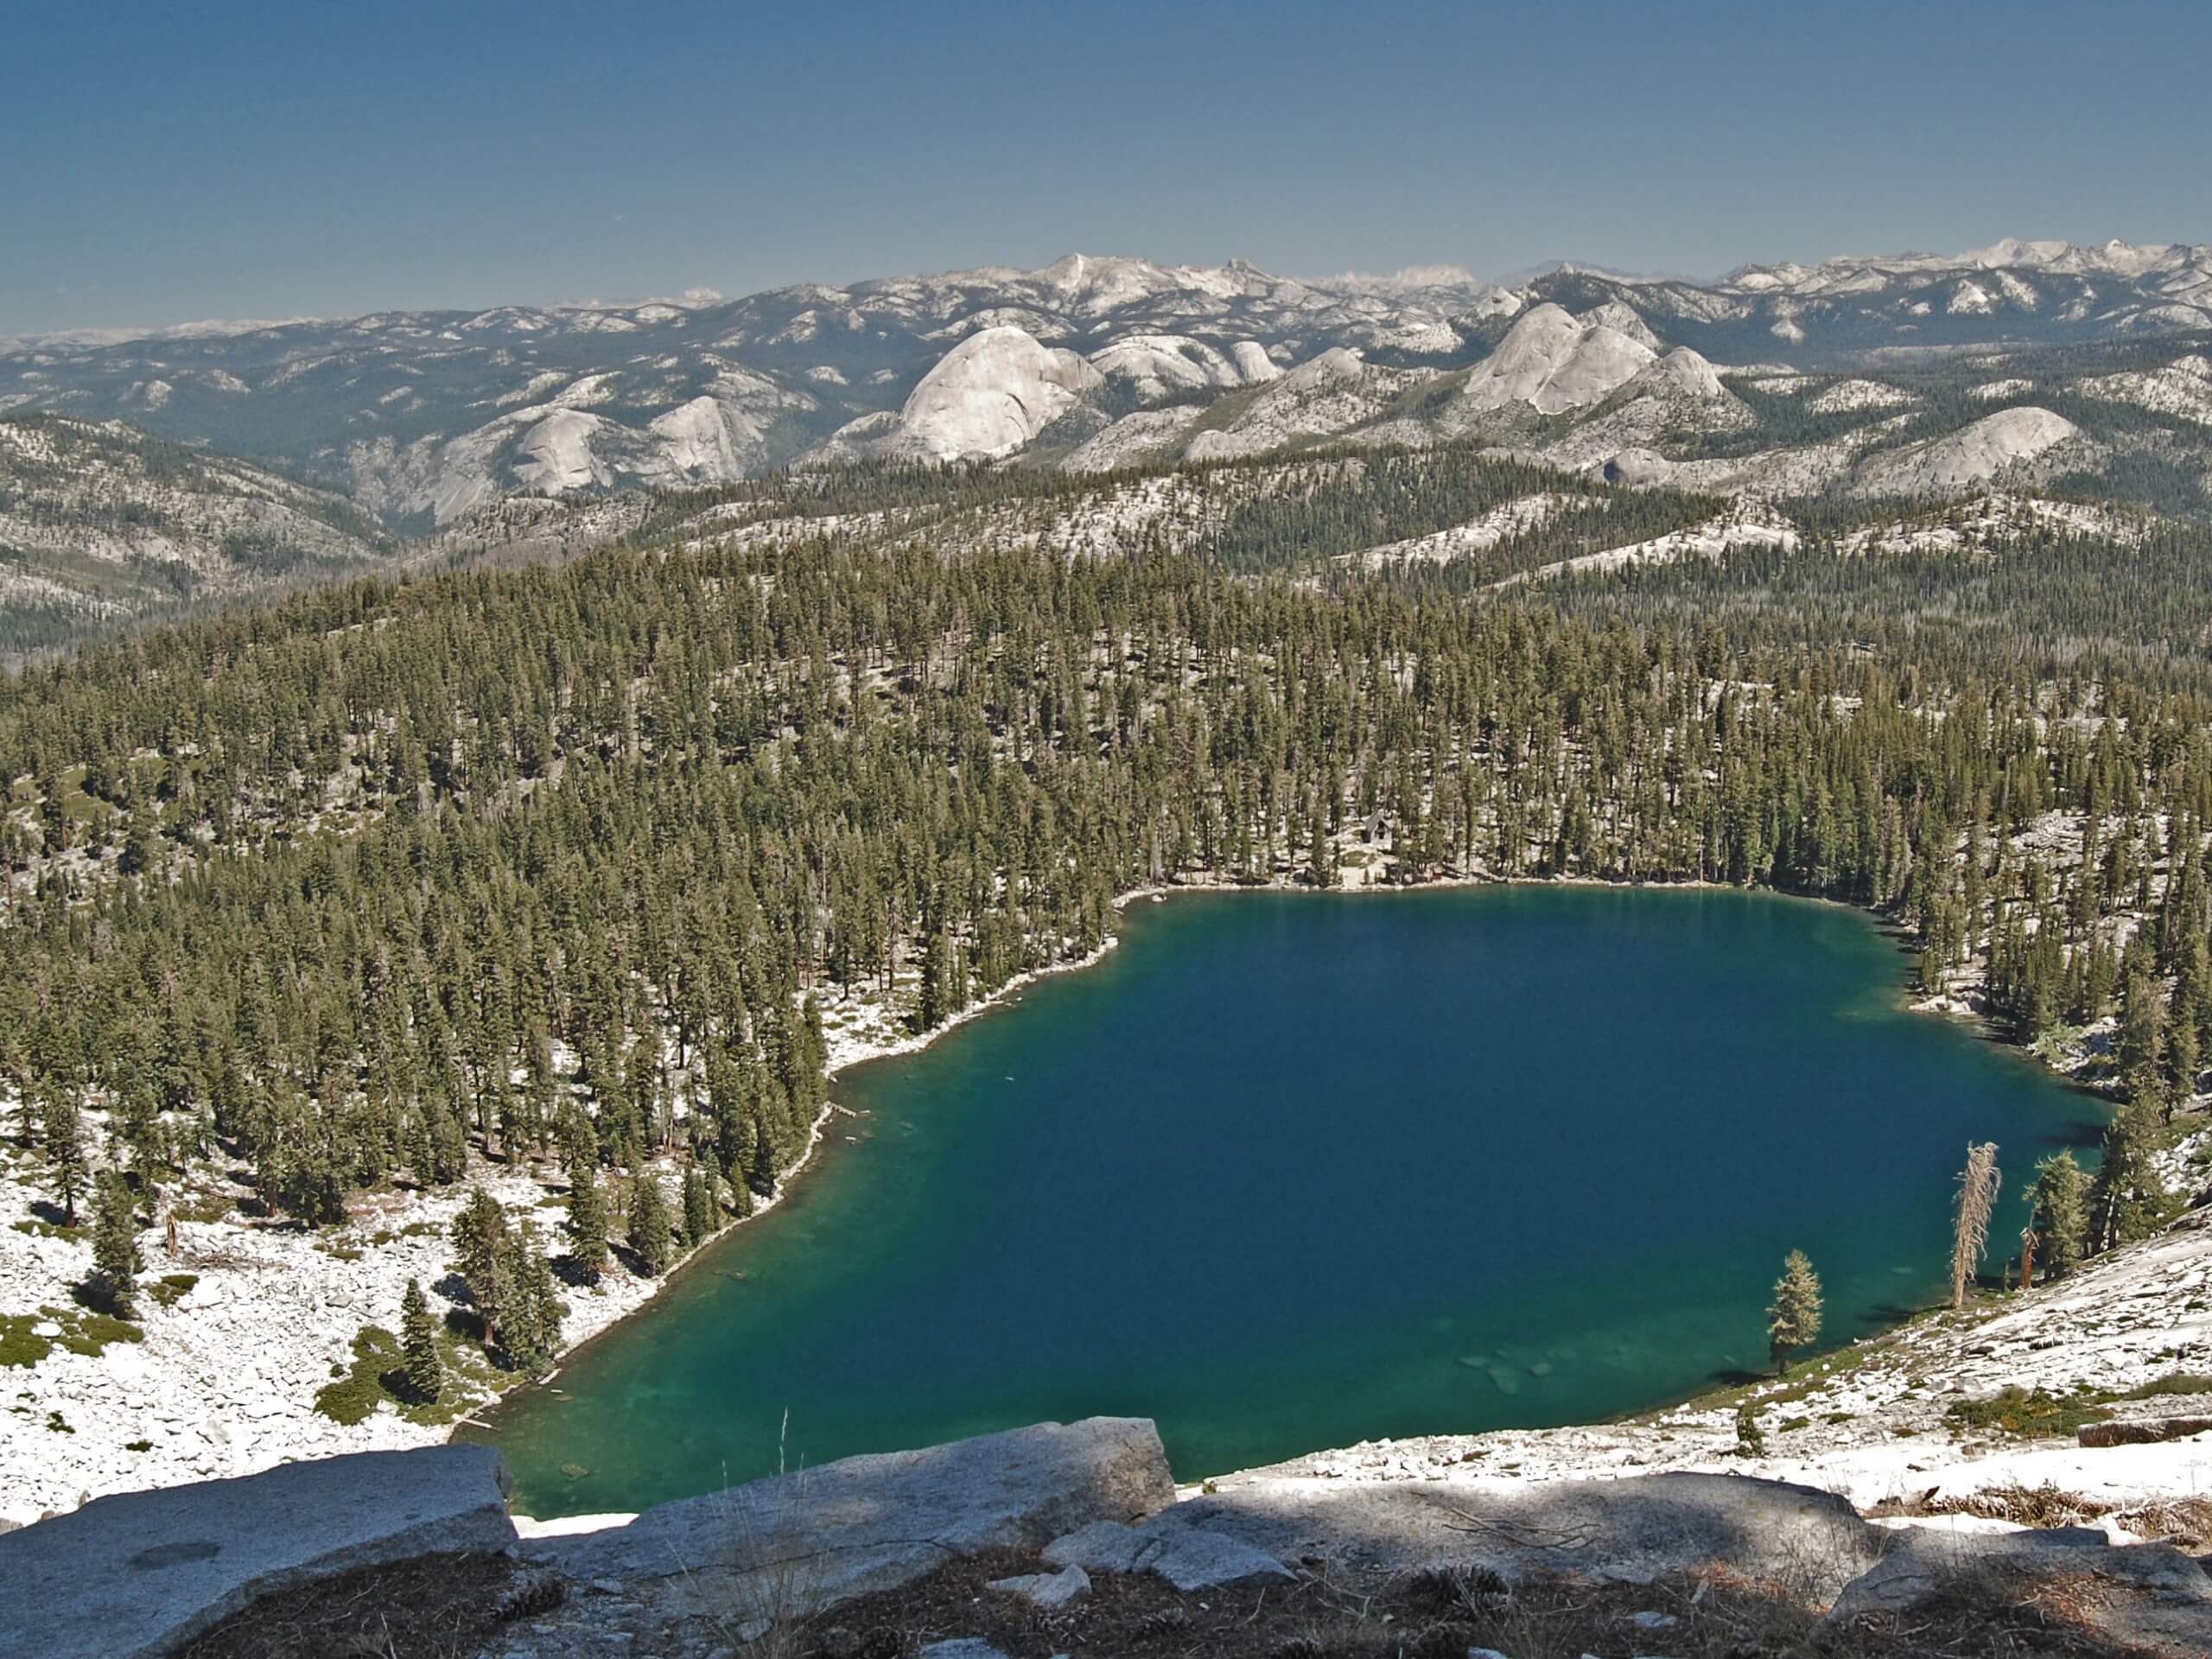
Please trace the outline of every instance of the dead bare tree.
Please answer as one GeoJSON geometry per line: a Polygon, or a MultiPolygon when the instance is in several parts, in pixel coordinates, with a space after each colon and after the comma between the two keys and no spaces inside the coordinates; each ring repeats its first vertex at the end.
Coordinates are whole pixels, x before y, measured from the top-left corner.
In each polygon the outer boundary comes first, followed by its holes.
{"type": "Polygon", "coordinates": [[[1953,1309],[1963,1309],[1967,1287],[1977,1274],[1999,1191],[2000,1176],[1996,1161],[1997,1146],[1995,1142],[1969,1143],[1966,1166],[1959,1179],[1952,1265],[1953,1309]]]}

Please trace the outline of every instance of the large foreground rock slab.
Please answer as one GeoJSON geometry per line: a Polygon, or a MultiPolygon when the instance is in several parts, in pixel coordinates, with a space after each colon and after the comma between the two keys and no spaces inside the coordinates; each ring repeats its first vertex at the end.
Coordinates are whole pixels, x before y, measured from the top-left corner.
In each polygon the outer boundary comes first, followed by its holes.
{"type": "Polygon", "coordinates": [[[0,1653],[50,1659],[151,1659],[168,1653],[259,1596],[342,1572],[427,1554],[505,1550],[517,1538],[506,1510],[507,1478],[500,1454],[488,1446],[448,1446],[354,1454],[279,1467],[251,1476],[101,1497],[73,1512],[0,1536],[0,1653]]]}
{"type": "Polygon", "coordinates": [[[1563,1573],[1636,1584],[1716,1563],[1782,1585],[1809,1602],[1824,1605],[1878,1560],[1889,1538],[1834,1493],[1779,1482],[1726,1475],[1669,1473],[1617,1479],[1538,1483],[1477,1482],[1382,1483],[1341,1486],[1295,1479],[1234,1486],[1178,1505],[1178,1524],[1233,1537],[1279,1560],[1320,1560],[1359,1570],[1405,1571],[1433,1565],[1483,1566],[1507,1579],[1563,1573]]]}
{"type": "Polygon", "coordinates": [[[1038,1547],[1096,1520],[1135,1521],[1174,1502],[1174,1485],[1157,1432],[1148,1420],[1094,1418],[1071,1425],[1043,1424],[914,1452],[862,1456],[646,1510],[627,1526],[574,1536],[525,1540],[524,1554],[586,1581],[647,1586],[657,1599],[741,1621],[805,1616],[853,1597],[900,1586],[955,1557],[1001,1547],[1038,1547]]]}

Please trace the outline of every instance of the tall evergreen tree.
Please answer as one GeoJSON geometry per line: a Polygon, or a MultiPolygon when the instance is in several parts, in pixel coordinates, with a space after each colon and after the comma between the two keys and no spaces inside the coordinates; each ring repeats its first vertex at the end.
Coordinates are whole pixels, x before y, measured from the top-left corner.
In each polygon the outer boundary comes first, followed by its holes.
{"type": "Polygon", "coordinates": [[[456,1270],[467,1286],[471,1300],[485,1322],[486,1344],[498,1344],[503,1340],[499,1324],[510,1302],[508,1278],[513,1258],[513,1241],[504,1209],[489,1192],[476,1187],[454,1223],[453,1236],[456,1270]]]}
{"type": "Polygon", "coordinates": [[[137,1292],[137,1275],[143,1266],[137,1242],[136,1199],[120,1173],[111,1170],[102,1173],[95,1186],[92,1245],[94,1275],[99,1291],[119,1317],[130,1317],[137,1292]]]}
{"type": "Polygon", "coordinates": [[[684,1170],[682,1192],[683,1235],[689,1247],[695,1249],[711,1236],[719,1226],[718,1207],[703,1171],[693,1164],[684,1170]]]}
{"type": "Polygon", "coordinates": [[[2089,1179],[2069,1151],[2062,1150],[2040,1160],[2026,1194],[2032,1206],[2029,1225],[2035,1256],[2049,1275],[2063,1274],[2078,1263],[2089,1248],[2089,1179]]]}
{"type": "Polygon", "coordinates": [[[510,1236],[503,1281],[505,1296],[499,1346],[510,1364],[535,1376],[549,1368],[560,1349],[562,1326],[568,1310],[559,1299],[547,1258],[540,1247],[535,1225],[525,1218],[510,1236]]]}
{"type": "Polygon", "coordinates": [[[578,1275],[587,1286],[598,1283],[605,1268],[609,1250],[608,1223],[605,1197],[595,1167],[578,1163],[569,1171],[570,1185],[567,1205],[570,1239],[570,1257],[578,1275]]]}
{"type": "Polygon", "coordinates": [[[444,1368],[437,1346],[435,1329],[427,1300],[416,1278],[410,1277],[403,1296],[401,1325],[404,1376],[410,1393],[420,1402],[435,1402],[443,1392],[444,1368]]]}
{"type": "Polygon", "coordinates": [[[73,1227],[77,1222],[77,1201],[86,1192],[90,1178],[90,1167],[82,1120],[75,1092],[59,1079],[49,1079],[42,1100],[42,1135],[53,1192],[64,1213],[64,1224],[73,1227]]]}
{"type": "Polygon", "coordinates": [[[2100,1165],[2090,1186],[2088,1236],[2092,1250],[2104,1250],[2145,1236],[2164,1214],[2171,1197],[2155,1163],[2161,1103],[2155,1098],[2132,1099],[2120,1109],[2104,1134],[2100,1165]]]}
{"type": "Polygon", "coordinates": [[[633,1180],[628,1218],[628,1243],[646,1275],[656,1275],[665,1270],[674,1257],[673,1232],[668,1205],[658,1177],[649,1169],[641,1172],[633,1180]]]}
{"type": "MultiPolygon", "coordinates": [[[[2148,964],[2138,958],[2126,982],[2117,1049],[2122,1084],[2130,1100],[2154,1109],[2162,1119],[2171,1117],[2172,1098],[2165,1053],[2168,1024],[2164,992],[2148,964]]],[[[2138,957],[2131,946],[2130,957],[2138,957]]]]}

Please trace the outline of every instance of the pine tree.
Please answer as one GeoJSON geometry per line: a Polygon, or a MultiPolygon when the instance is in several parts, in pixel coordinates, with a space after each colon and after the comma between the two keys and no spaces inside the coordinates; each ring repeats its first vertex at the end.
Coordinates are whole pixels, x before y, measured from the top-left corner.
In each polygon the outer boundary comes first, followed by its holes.
{"type": "Polygon", "coordinates": [[[77,1223],[77,1199],[87,1191],[89,1166],[81,1116],[74,1091],[59,1079],[49,1079],[42,1102],[42,1133],[54,1192],[63,1210],[65,1225],[73,1227],[77,1223]]]}
{"type": "Polygon", "coordinates": [[[650,1169],[642,1172],[633,1179],[628,1220],[628,1243],[646,1275],[657,1275],[668,1267],[673,1256],[672,1228],[668,1206],[658,1179],[650,1169]]]}
{"type": "Polygon", "coordinates": [[[588,1286],[599,1283],[608,1256],[608,1224],[604,1194],[594,1167],[581,1164],[571,1168],[568,1206],[571,1258],[577,1274],[588,1286]]]}
{"type": "Polygon", "coordinates": [[[416,1401],[426,1403],[436,1402],[443,1390],[444,1371],[437,1344],[435,1331],[428,1302],[417,1280],[410,1276],[403,1296],[401,1327],[404,1379],[410,1391],[416,1401]]]}
{"type": "Polygon", "coordinates": [[[2062,1274],[2077,1264],[2087,1251],[2089,1229],[2088,1179],[2069,1151],[2061,1151],[2040,1160],[2026,1194],[2032,1206],[2029,1225],[2037,1255],[2048,1274],[2062,1274]]]}
{"type": "Polygon", "coordinates": [[[98,1287],[118,1318],[130,1318],[137,1289],[137,1274],[143,1266],[137,1243],[136,1200],[122,1174],[111,1169],[101,1175],[95,1186],[92,1249],[94,1274],[98,1287]]]}
{"type": "Polygon", "coordinates": [[[2102,1251],[2146,1236],[2163,1214],[2170,1195],[2153,1159],[2158,1142],[2160,1105],[2152,1099],[2137,1099],[2122,1105],[2104,1134],[2100,1166],[2090,1185],[2088,1239],[2090,1251],[2102,1251]]]}
{"type": "Polygon", "coordinates": [[[713,1146],[709,1145],[700,1153],[698,1159],[703,1193],[713,1228],[718,1230],[730,1216],[723,1197],[727,1185],[721,1160],[713,1146]]]}
{"type": "Polygon", "coordinates": [[[453,1231],[456,1271],[467,1285],[471,1300],[485,1322],[487,1345],[502,1342],[499,1322],[507,1303],[505,1275],[512,1259],[512,1241],[505,1211],[497,1200],[481,1188],[476,1188],[454,1221],[453,1231]]]}
{"type": "Polygon", "coordinates": [[[1793,1249],[1787,1256],[1783,1273],[1774,1287],[1774,1300],[1768,1311],[1770,1351],[1778,1375],[1787,1375],[1791,1353],[1812,1344],[1819,1338],[1822,1319],[1822,1295],[1821,1281],[1803,1252],[1793,1249]]]}
{"type": "Polygon", "coordinates": [[[696,1166],[686,1168],[682,1190],[683,1235],[689,1245],[695,1249],[708,1239],[719,1225],[717,1207],[704,1173],[696,1166]]]}
{"type": "Polygon", "coordinates": [[[509,1364],[535,1376],[548,1368],[560,1350],[561,1329],[568,1308],[558,1298],[550,1265],[538,1243],[535,1224],[525,1219],[509,1237],[499,1346],[509,1364]]]}
{"type": "Polygon", "coordinates": [[[2174,1106],[2185,1106],[2196,1091],[2196,1084],[2202,1068],[2199,1032],[2194,1018],[2176,1018],[2171,1021],[2168,1034],[2166,1058],[2169,1115],[2174,1106]]]}
{"type": "Polygon", "coordinates": [[[924,1033],[932,1030],[948,1016],[945,994],[947,942],[942,927],[931,926],[926,934],[918,974],[918,998],[913,1029],[924,1033]]]}
{"type": "Polygon", "coordinates": [[[2164,1117],[2171,1117],[2172,1097],[2167,1074],[2166,1046],[2168,1021],[2164,989],[2131,945],[2128,956],[2135,960],[2126,982],[2117,1048],[2121,1082],[2130,1101],[2152,1107],[2164,1117]]]}

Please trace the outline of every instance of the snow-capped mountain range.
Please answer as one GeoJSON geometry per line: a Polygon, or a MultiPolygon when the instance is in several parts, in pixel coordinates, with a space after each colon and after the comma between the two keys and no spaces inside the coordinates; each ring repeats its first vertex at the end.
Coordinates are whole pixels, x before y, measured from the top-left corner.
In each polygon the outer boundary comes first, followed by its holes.
{"type": "Polygon", "coordinates": [[[2005,242],[1976,252],[1749,267],[1704,283],[1558,266],[1505,286],[1449,268],[1301,282],[1237,263],[1210,269],[1072,255],[1036,271],[992,268],[834,287],[802,285],[730,302],[706,292],[635,303],[435,312],[39,340],[0,351],[0,652],[61,642],[112,620],[392,561],[527,557],[603,541],[643,519],[646,492],[722,486],[791,465],[955,461],[1088,474],[1265,457],[1327,448],[1462,444],[1610,484],[1737,497],[1765,536],[1805,497],[1848,504],[2053,484],[2139,509],[2212,517],[2212,249],[2005,242]]]}
{"type": "Polygon", "coordinates": [[[990,268],[831,287],[804,284],[728,302],[706,294],[626,305],[384,313],[347,321],[194,327],[132,339],[48,338],[0,353],[0,407],[124,421],[172,439],[283,464],[340,489],[395,527],[447,525],[502,496],[716,484],[804,458],[1022,456],[1091,467],[1147,458],[1231,454],[1373,430],[1400,440],[1478,431],[1508,409],[1552,423],[1636,386],[1660,401],[1573,449],[1651,448],[1661,403],[1700,409],[1694,425],[1726,430],[1749,420],[1719,380],[1732,370],[1806,371],[1926,359],[1942,352],[2157,339],[2212,327],[2212,249],[2008,242],[1974,252],[1747,267],[1707,284],[1560,267],[1510,289],[1450,269],[1307,281],[1276,276],[1240,262],[1210,269],[1072,255],[1036,271],[990,268]]]}

